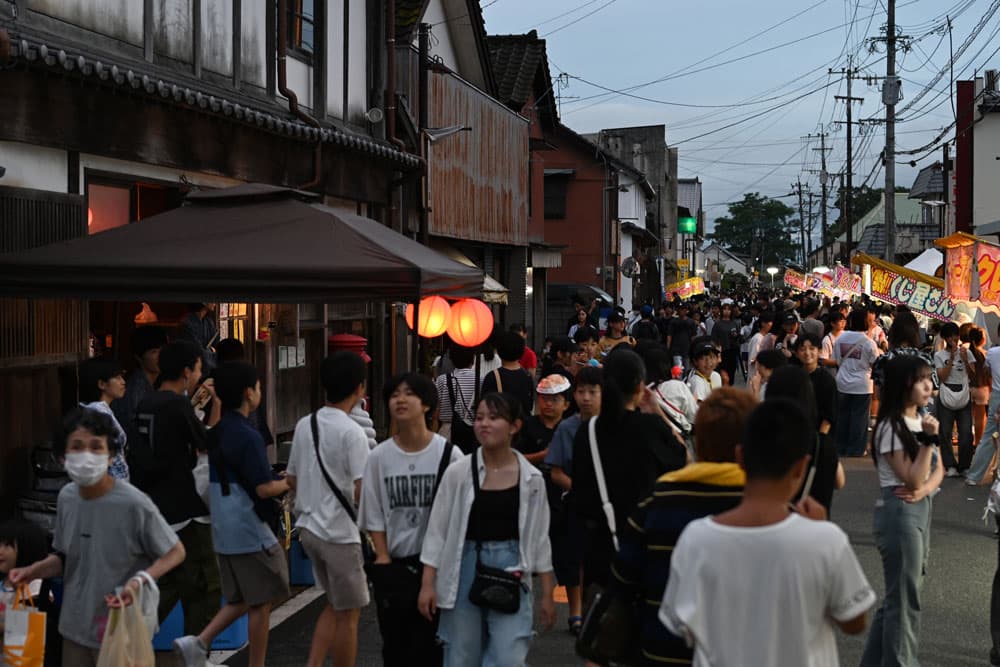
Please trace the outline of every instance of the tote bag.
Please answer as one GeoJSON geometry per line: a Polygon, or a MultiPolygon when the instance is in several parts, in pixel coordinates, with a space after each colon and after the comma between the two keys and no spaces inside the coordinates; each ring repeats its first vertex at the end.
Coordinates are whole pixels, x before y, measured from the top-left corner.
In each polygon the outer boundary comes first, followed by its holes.
{"type": "Polygon", "coordinates": [[[143,587],[140,587],[134,597],[133,604],[112,609],[101,645],[96,667],[155,667],[155,657],[152,642],[142,610],[143,587]]]}
{"type": "Polygon", "coordinates": [[[17,588],[13,604],[6,612],[4,632],[3,665],[7,667],[43,667],[46,638],[46,614],[38,611],[34,606],[29,589],[25,584],[17,588]]]}

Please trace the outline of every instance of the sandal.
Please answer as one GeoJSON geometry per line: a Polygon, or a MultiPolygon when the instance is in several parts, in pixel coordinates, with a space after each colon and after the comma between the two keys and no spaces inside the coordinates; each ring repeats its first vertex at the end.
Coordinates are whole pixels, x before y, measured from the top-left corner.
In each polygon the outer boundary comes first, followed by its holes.
{"type": "Polygon", "coordinates": [[[583,620],[581,616],[571,616],[568,620],[569,631],[572,635],[577,636],[579,635],[582,628],[582,622],[583,620]]]}

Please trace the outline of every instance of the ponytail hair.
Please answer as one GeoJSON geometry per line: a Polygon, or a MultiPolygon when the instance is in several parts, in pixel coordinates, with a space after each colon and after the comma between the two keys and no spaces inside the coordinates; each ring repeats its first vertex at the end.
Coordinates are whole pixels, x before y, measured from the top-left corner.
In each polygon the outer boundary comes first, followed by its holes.
{"type": "Polygon", "coordinates": [[[612,428],[624,418],[626,402],[646,380],[646,368],[642,358],[635,352],[628,348],[616,349],[607,358],[603,366],[602,401],[599,425],[612,428]]]}

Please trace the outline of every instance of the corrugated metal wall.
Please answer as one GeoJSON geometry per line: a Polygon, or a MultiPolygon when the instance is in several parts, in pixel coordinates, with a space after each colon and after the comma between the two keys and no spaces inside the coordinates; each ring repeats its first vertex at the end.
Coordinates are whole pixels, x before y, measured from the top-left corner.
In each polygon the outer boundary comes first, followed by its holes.
{"type": "Polygon", "coordinates": [[[529,148],[529,126],[527,120],[512,112],[500,103],[452,74],[431,72],[429,93],[430,125],[436,128],[464,125],[473,128],[442,139],[431,145],[429,154],[431,203],[430,234],[480,242],[519,245],[527,244],[529,148]]]}

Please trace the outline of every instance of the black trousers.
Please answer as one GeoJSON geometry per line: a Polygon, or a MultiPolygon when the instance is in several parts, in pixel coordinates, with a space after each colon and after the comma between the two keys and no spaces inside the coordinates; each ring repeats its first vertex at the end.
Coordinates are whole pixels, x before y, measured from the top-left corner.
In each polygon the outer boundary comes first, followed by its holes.
{"type": "MultiPolygon", "coordinates": [[[[998,551],[998,564],[993,581],[990,608],[990,629],[993,649],[993,653],[1000,655],[1000,539],[997,539],[998,551]]],[[[1000,517],[996,517],[998,531],[1000,529],[1000,517]]]]}
{"type": "Polygon", "coordinates": [[[397,559],[387,565],[370,565],[367,570],[373,587],[378,623],[383,642],[382,654],[385,667],[411,667],[415,665],[434,667],[442,664],[443,656],[441,647],[437,640],[437,618],[431,623],[420,614],[417,605],[423,566],[419,561],[419,556],[413,556],[403,559],[397,559]]]}
{"type": "Polygon", "coordinates": [[[726,349],[722,351],[721,360],[721,367],[728,375],[728,381],[729,385],[735,384],[736,378],[736,371],[739,365],[739,348],[726,349]]]}

